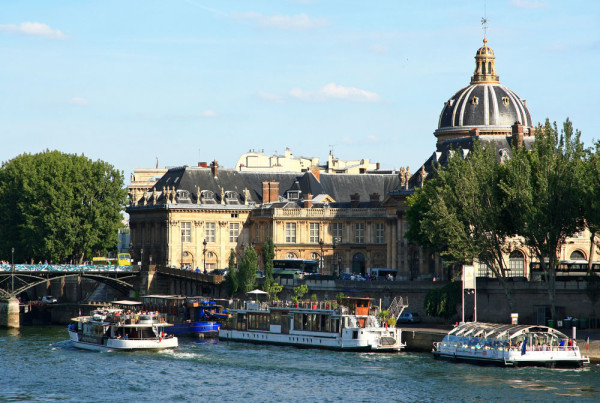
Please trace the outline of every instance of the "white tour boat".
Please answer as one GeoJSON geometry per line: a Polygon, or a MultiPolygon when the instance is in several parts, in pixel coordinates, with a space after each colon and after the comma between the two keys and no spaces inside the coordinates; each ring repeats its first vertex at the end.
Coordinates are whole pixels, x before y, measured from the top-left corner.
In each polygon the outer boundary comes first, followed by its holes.
{"type": "Polygon", "coordinates": [[[581,356],[578,346],[566,335],[552,328],[544,326],[498,324],[475,322],[468,322],[457,326],[448,333],[441,342],[434,343],[433,353],[435,358],[510,366],[541,365],[551,367],[578,367],[589,363],[589,358],[581,356]]]}
{"type": "Polygon", "coordinates": [[[73,319],[73,323],[68,326],[70,340],[76,348],[91,350],[156,350],[174,348],[178,346],[178,339],[172,335],[166,333],[165,328],[172,325],[165,321],[165,315],[154,312],[133,312],[119,308],[108,307],[95,310],[88,316],[81,316],[73,319]]]}
{"type": "Polygon", "coordinates": [[[333,307],[327,302],[301,303],[300,307],[281,304],[277,306],[247,300],[242,309],[230,309],[231,318],[222,324],[219,334],[219,339],[248,342],[343,350],[370,351],[398,351],[405,347],[401,340],[401,329],[382,327],[376,317],[371,314],[370,298],[345,298],[340,306],[333,307]]]}

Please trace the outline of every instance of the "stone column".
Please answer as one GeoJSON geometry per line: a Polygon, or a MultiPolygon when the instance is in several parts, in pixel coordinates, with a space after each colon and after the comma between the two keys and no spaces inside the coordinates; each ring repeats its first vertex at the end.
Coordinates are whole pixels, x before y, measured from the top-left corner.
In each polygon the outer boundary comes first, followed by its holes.
{"type": "Polygon", "coordinates": [[[0,300],[0,327],[7,328],[19,328],[20,326],[19,303],[18,299],[14,297],[9,298],[11,299],[4,300],[0,300]]]}

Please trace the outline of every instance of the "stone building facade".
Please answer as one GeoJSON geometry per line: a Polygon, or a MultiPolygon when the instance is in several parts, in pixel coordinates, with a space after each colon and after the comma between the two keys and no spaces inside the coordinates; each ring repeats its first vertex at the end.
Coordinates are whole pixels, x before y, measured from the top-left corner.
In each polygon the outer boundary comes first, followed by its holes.
{"type": "MultiPolygon", "coordinates": [[[[432,175],[434,164],[444,164],[452,152],[460,152],[465,159],[476,141],[497,148],[499,161],[511,157],[511,144],[530,148],[533,142],[533,122],[525,100],[500,82],[495,65],[495,54],[485,41],[475,54],[475,70],[469,85],[459,90],[444,103],[435,133],[436,149],[414,174],[407,168],[385,173],[365,160],[358,161],[357,170],[346,164],[335,169],[335,158],[330,154],[327,167],[318,166],[314,158],[294,157],[289,150],[277,162],[261,153],[253,152],[243,155],[234,170],[220,169],[215,160],[212,164],[201,163],[198,167],[179,167],[154,173],[163,174],[155,183],[141,174],[153,174],[136,169],[136,180],[130,188],[130,201],[131,253],[136,261],[179,267],[185,266],[211,269],[226,267],[231,249],[239,255],[245,246],[260,248],[267,238],[274,239],[276,258],[314,259],[320,262],[324,274],[336,274],[342,271],[364,273],[377,266],[398,269],[398,279],[409,280],[447,279],[451,276],[438,256],[420,248],[407,240],[406,199],[432,175]],[[252,164],[262,165],[261,169],[251,169],[252,164]]],[[[505,261],[509,276],[529,278],[533,254],[516,239],[509,241],[505,261]]],[[[585,230],[567,239],[560,251],[560,260],[587,260],[589,252],[589,234],[585,230]]],[[[479,276],[488,277],[492,275],[486,267],[475,262],[479,276]]],[[[595,247],[593,260],[600,260],[595,247]]]]}

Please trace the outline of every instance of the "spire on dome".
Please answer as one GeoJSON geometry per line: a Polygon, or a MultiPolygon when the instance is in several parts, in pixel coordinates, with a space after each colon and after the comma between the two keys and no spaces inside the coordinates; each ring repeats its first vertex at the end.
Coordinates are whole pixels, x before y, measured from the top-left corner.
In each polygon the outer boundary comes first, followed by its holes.
{"type": "Polygon", "coordinates": [[[478,49],[475,57],[476,61],[476,68],[471,80],[471,84],[484,83],[499,83],[499,79],[495,69],[495,58],[493,50],[487,46],[487,38],[484,36],[482,47],[478,49]]]}

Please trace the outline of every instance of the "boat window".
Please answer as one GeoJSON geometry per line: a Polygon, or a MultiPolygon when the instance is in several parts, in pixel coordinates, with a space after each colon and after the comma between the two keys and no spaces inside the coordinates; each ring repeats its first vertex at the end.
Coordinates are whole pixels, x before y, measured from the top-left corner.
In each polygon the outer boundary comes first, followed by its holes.
{"type": "Polygon", "coordinates": [[[279,311],[271,311],[270,314],[270,324],[275,325],[281,325],[281,312],[279,311]]]}
{"type": "Polygon", "coordinates": [[[352,332],[352,337],[353,339],[357,339],[358,337],[358,331],[356,330],[352,332]]]}
{"type": "Polygon", "coordinates": [[[294,316],[294,330],[302,330],[302,314],[298,313],[295,313],[294,316]]]}

